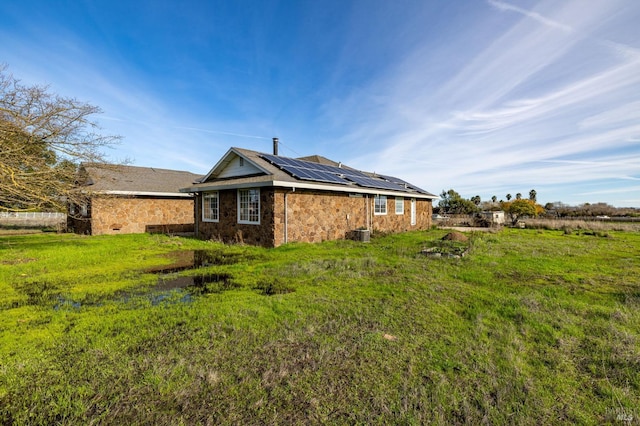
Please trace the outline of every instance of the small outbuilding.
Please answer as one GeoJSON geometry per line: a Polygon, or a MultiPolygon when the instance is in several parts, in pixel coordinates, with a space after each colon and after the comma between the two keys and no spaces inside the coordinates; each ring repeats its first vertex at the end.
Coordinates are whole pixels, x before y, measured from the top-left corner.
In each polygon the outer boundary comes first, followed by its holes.
{"type": "Polygon", "coordinates": [[[503,211],[485,211],[481,213],[482,218],[489,222],[490,225],[503,225],[505,222],[505,212],[503,211]]]}
{"type": "Polygon", "coordinates": [[[195,195],[195,232],[197,237],[232,242],[241,242],[269,247],[275,247],[288,242],[314,242],[348,238],[355,235],[363,241],[362,233],[368,231],[395,232],[426,229],[431,226],[432,202],[438,196],[398,178],[357,170],[318,155],[294,159],[277,155],[277,140],[274,140],[274,154],[267,154],[240,148],[230,148],[199,183],[181,188],[182,192],[195,195]]]}
{"type": "Polygon", "coordinates": [[[179,192],[179,188],[189,185],[203,177],[189,172],[155,168],[104,164],[83,164],[80,168],[78,178],[78,189],[86,193],[86,203],[81,205],[73,204],[69,205],[68,218],[68,228],[77,233],[94,235],[155,232],[164,233],[188,233],[194,230],[194,199],[191,194],[179,192]]]}

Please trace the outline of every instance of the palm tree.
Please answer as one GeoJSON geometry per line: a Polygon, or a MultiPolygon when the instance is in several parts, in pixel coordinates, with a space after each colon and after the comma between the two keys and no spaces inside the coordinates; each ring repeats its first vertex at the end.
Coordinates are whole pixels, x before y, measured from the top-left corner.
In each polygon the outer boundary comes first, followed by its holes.
{"type": "Polygon", "coordinates": [[[521,193],[517,193],[516,195],[516,199],[519,200],[522,198],[522,194],[521,193]]]}
{"type": "Polygon", "coordinates": [[[537,200],[537,191],[536,193],[535,189],[531,189],[529,193],[529,199],[532,201],[536,202],[537,200]]]}
{"type": "Polygon", "coordinates": [[[513,196],[509,193],[507,194],[506,195],[507,201],[511,201],[510,200],[512,197],[513,196]]]}
{"type": "Polygon", "coordinates": [[[497,198],[494,194],[491,198],[492,202],[495,203],[496,203],[497,199],[497,198]]]}

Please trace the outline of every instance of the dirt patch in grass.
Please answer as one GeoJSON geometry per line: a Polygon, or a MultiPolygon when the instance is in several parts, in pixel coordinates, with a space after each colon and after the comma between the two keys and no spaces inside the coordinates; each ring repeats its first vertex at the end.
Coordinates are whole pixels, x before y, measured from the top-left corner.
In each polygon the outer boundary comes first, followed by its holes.
{"type": "Polygon", "coordinates": [[[453,241],[466,242],[468,241],[468,237],[461,233],[456,231],[447,234],[441,239],[444,241],[453,241]]]}
{"type": "Polygon", "coordinates": [[[20,259],[0,260],[0,264],[5,265],[14,265],[32,262],[37,260],[34,258],[18,258],[20,259]]]}
{"type": "Polygon", "coordinates": [[[467,236],[457,231],[453,231],[441,238],[427,243],[427,246],[420,252],[424,255],[431,257],[441,257],[456,258],[463,257],[470,251],[471,242],[467,236]]]}

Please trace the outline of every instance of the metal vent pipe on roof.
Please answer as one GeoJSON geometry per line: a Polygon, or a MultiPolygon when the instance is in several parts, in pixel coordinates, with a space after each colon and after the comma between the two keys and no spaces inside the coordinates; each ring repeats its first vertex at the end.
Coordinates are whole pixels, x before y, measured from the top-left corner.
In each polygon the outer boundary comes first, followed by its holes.
{"type": "Polygon", "coordinates": [[[278,155],[278,147],[279,139],[275,137],[273,139],[273,155],[278,155]]]}

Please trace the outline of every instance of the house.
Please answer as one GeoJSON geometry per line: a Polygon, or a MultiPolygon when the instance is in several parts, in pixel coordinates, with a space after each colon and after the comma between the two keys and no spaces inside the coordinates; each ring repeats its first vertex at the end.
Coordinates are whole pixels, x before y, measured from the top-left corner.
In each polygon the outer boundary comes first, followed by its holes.
{"type": "Polygon", "coordinates": [[[192,195],[179,192],[179,188],[189,185],[203,177],[189,172],[154,168],[103,164],[81,164],[78,176],[78,188],[87,194],[87,202],[83,205],[69,205],[68,228],[78,233],[95,235],[154,232],[174,233],[193,232],[194,222],[193,216],[194,202],[192,195]]]}
{"type": "Polygon", "coordinates": [[[428,229],[431,225],[432,201],[436,196],[416,186],[397,178],[360,171],[319,156],[314,156],[295,159],[277,155],[277,139],[274,139],[274,155],[238,148],[230,148],[218,162],[200,182],[181,189],[182,192],[195,194],[195,236],[205,239],[216,239],[227,242],[241,242],[269,247],[275,247],[288,242],[316,242],[346,238],[357,230],[369,230],[385,232],[400,232],[409,230],[428,229]]]}

